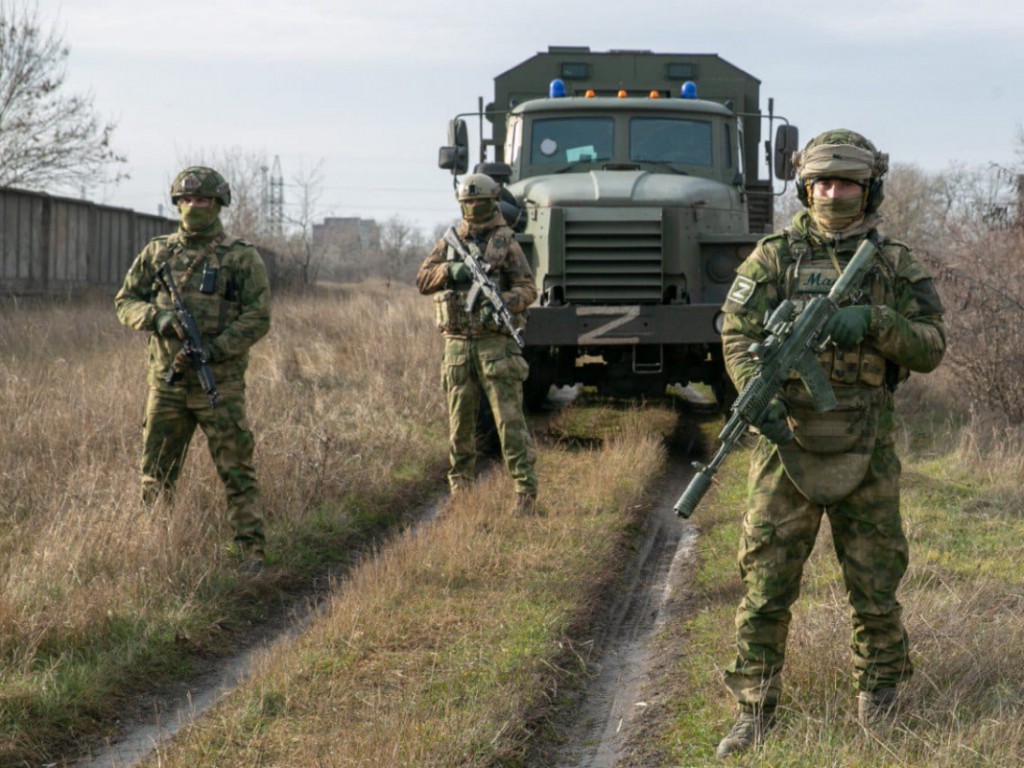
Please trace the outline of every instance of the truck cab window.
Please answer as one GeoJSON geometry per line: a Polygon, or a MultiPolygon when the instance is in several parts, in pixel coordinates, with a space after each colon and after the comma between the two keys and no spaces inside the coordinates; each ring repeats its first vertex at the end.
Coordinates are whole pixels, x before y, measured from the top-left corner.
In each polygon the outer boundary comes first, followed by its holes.
{"type": "Polygon", "coordinates": [[[530,161],[532,165],[557,164],[580,162],[593,162],[611,159],[613,151],[613,119],[604,117],[584,118],[554,118],[537,120],[532,123],[530,161]]]}
{"type": "Polygon", "coordinates": [[[713,161],[712,144],[712,123],[704,120],[680,119],[657,117],[635,117],[630,120],[629,159],[636,162],[649,162],[710,167],[713,161]]]}

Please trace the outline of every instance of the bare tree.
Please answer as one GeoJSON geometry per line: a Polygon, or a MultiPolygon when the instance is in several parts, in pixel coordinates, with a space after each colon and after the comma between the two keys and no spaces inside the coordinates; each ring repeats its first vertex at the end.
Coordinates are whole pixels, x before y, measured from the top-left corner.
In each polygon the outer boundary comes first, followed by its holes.
{"type": "Polygon", "coordinates": [[[385,280],[389,286],[392,281],[411,282],[415,279],[415,273],[426,247],[422,233],[409,222],[396,214],[386,220],[381,228],[380,239],[381,257],[385,280]]]}
{"type": "Polygon", "coordinates": [[[110,143],[116,123],[101,122],[95,114],[92,95],[69,95],[64,92],[68,48],[55,28],[41,29],[36,5],[30,0],[0,0],[0,184],[35,189],[114,183],[127,176],[119,172],[104,178],[103,173],[108,166],[124,163],[126,159],[114,151],[110,143]]]}
{"type": "Polygon", "coordinates": [[[323,190],[323,159],[311,168],[301,168],[291,177],[291,185],[297,192],[298,198],[293,213],[285,217],[291,228],[291,233],[287,240],[285,251],[288,270],[303,287],[308,287],[315,282],[323,265],[327,250],[325,244],[316,241],[313,236],[313,230],[315,219],[324,217],[319,203],[323,190]]]}

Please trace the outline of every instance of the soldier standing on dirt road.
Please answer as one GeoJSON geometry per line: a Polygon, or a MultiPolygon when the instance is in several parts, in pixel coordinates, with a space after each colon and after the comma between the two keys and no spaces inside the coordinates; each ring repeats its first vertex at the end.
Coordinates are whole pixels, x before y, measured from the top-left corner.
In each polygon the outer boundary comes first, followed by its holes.
{"type": "Polygon", "coordinates": [[[124,325],[149,333],[148,397],[143,434],[142,493],[144,502],[152,504],[162,494],[171,495],[185,459],[189,443],[197,425],[204,431],[216,469],[226,489],[228,510],[238,553],[247,564],[259,567],[265,555],[264,521],[253,460],[254,440],[246,414],[245,381],[249,348],[269,331],[270,323],[270,288],[264,263],[253,245],[225,234],[218,214],[231,202],[230,186],[216,170],[203,167],[190,167],[180,172],[171,185],[171,197],[182,218],[177,233],[152,239],[133,262],[115,299],[116,314],[124,325]],[[182,332],[170,297],[157,280],[157,270],[168,263],[185,305],[196,321],[219,395],[215,405],[210,403],[188,358],[183,352],[182,332]],[[182,375],[171,385],[165,379],[172,368],[182,375]]]}
{"type": "MultiPolygon", "coordinates": [[[[473,481],[476,454],[475,435],[481,392],[487,398],[493,413],[505,463],[515,483],[517,512],[536,513],[537,481],[535,470],[535,453],[523,410],[523,384],[530,368],[507,330],[497,321],[487,300],[481,296],[471,312],[465,309],[466,298],[472,284],[470,269],[442,239],[437,243],[419,268],[416,285],[422,294],[434,294],[437,323],[445,338],[441,375],[448,405],[450,434],[448,483],[455,494],[473,481]]],[[[522,250],[498,209],[499,184],[485,174],[469,174],[458,185],[456,195],[464,217],[456,233],[464,245],[480,259],[501,292],[518,330],[525,326],[526,310],[538,296],[534,277],[522,250]]]]}
{"type": "Polygon", "coordinates": [[[750,465],[748,505],[738,560],[746,592],[736,614],[737,656],[723,676],[740,709],[737,721],[717,749],[719,758],[760,745],[775,720],[792,605],[798,597],[803,567],[814,545],[823,512],[827,514],[853,614],[852,648],[860,723],[868,727],[885,723],[894,713],[897,685],[912,675],[908,641],[896,592],[910,559],[899,510],[900,463],[895,453],[894,391],[910,372],[929,372],[939,364],[945,349],[943,310],[929,273],[905,245],[877,233],[888,157],[862,136],[849,130],[832,130],[817,136],[795,158],[798,196],[808,209],[797,214],[786,231],[764,238],[740,268],[723,307],[726,317],[722,336],[727,369],[739,392],[757,369],[748,347],[765,338],[764,318],[782,299],[806,300],[829,289],[864,237],[874,239],[879,253],[858,301],[837,311],[824,328],[831,341],[819,358],[840,403],[835,410],[817,414],[796,377],[781,390],[762,425],[750,465]]]}

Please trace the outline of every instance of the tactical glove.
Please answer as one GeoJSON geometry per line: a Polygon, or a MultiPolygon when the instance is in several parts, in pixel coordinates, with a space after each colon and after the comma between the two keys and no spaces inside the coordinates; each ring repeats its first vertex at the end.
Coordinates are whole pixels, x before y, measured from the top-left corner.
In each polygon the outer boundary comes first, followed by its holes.
{"type": "Polygon", "coordinates": [[[825,325],[823,331],[826,336],[830,336],[834,343],[841,348],[851,348],[861,343],[867,335],[871,320],[871,306],[857,305],[842,308],[835,312],[825,325]]]}
{"type": "Polygon", "coordinates": [[[794,437],[786,419],[787,411],[785,405],[779,400],[773,398],[760,422],[754,425],[763,436],[771,442],[777,444],[789,443],[794,437]]]}
{"type": "Polygon", "coordinates": [[[463,261],[450,261],[447,267],[448,275],[453,283],[466,283],[471,281],[472,275],[470,268],[463,261]]]}
{"type": "Polygon", "coordinates": [[[482,325],[486,328],[493,328],[497,326],[497,319],[492,306],[489,301],[483,301],[480,312],[480,317],[482,325]]]}
{"type": "Polygon", "coordinates": [[[167,310],[162,310],[157,313],[155,320],[155,328],[158,335],[165,338],[183,338],[184,334],[176,315],[173,311],[167,310]]]}
{"type": "Polygon", "coordinates": [[[192,365],[191,359],[184,349],[181,349],[176,355],[171,366],[176,373],[181,374],[188,370],[192,365]]]}

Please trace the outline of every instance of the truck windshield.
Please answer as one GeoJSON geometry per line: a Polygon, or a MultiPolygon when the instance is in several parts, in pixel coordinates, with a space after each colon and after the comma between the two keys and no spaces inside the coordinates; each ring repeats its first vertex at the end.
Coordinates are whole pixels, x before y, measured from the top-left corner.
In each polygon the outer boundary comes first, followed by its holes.
{"type": "Polygon", "coordinates": [[[609,117],[583,117],[542,119],[533,121],[532,126],[530,161],[533,165],[591,162],[611,159],[613,152],[613,119],[609,117]]]}
{"type": "Polygon", "coordinates": [[[656,162],[710,167],[712,163],[712,127],[710,121],[656,117],[635,117],[630,120],[629,159],[636,162],[656,162]]]}

